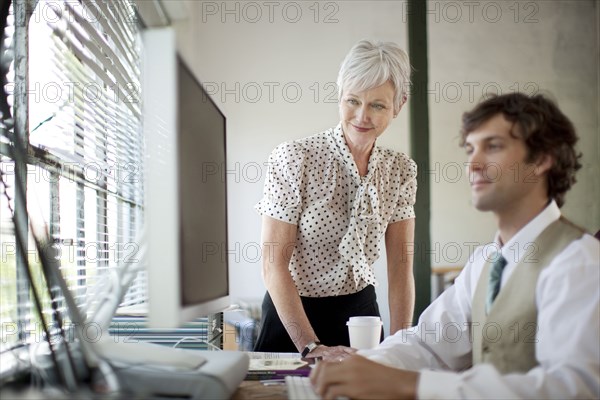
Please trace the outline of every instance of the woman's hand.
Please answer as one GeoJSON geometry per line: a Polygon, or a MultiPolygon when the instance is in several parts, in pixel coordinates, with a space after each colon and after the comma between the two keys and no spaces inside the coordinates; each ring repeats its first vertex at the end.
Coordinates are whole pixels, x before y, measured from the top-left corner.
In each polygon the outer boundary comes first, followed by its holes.
{"type": "Polygon", "coordinates": [[[419,376],[417,372],[403,370],[383,365],[369,360],[361,356],[354,355],[340,362],[333,362],[323,361],[318,363],[311,373],[310,378],[316,392],[325,400],[338,398],[343,396],[351,398],[370,399],[412,399],[416,398],[417,381],[419,376]]]}
{"type": "Polygon", "coordinates": [[[349,347],[341,346],[331,346],[320,345],[305,357],[307,358],[320,358],[326,361],[340,361],[348,357],[356,352],[357,350],[349,347]]]}

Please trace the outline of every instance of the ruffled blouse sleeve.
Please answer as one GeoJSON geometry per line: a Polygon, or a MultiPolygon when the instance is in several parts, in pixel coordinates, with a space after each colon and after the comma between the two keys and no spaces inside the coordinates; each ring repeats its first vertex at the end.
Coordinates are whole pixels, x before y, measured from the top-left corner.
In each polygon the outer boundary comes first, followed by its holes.
{"type": "Polygon", "coordinates": [[[397,159],[397,163],[399,172],[400,186],[400,193],[393,216],[388,223],[391,223],[407,219],[415,218],[414,205],[416,200],[417,182],[417,166],[415,162],[407,156],[402,153],[397,159]]]}
{"type": "Polygon", "coordinates": [[[280,145],[273,150],[268,159],[268,168],[263,191],[263,197],[255,206],[255,210],[261,215],[266,215],[281,221],[297,225],[299,221],[302,208],[302,191],[303,189],[302,180],[304,173],[304,152],[302,148],[299,144],[292,142],[288,142],[280,145]]]}

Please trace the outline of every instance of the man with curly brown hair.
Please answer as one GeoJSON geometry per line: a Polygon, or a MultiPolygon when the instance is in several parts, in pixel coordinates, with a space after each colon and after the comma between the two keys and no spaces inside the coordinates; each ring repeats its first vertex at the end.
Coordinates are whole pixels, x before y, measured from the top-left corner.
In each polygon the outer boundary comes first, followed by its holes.
{"type": "Polygon", "coordinates": [[[553,102],[541,95],[530,96],[514,93],[490,98],[463,115],[462,143],[468,158],[467,168],[473,205],[479,210],[492,212],[497,220],[498,231],[493,242],[476,249],[453,286],[444,292],[421,315],[417,325],[389,337],[374,350],[363,351],[338,363],[321,362],[310,377],[317,392],[327,399],[343,396],[356,398],[600,398],[600,313],[598,284],[600,280],[600,242],[564,218],[559,209],[564,203],[564,195],[575,182],[575,173],[581,166],[574,148],[577,138],[572,124],[553,102]]]}

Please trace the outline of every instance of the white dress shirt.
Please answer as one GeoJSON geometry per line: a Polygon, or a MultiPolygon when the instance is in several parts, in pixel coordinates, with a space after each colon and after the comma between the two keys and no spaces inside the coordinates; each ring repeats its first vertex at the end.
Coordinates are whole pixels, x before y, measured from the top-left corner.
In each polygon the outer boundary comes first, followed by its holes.
{"type": "Polygon", "coordinates": [[[404,154],[374,146],[369,159],[367,176],[360,175],[346,142],[340,124],[336,127],[312,136],[279,145],[269,156],[269,168],[264,187],[264,196],[255,208],[261,214],[298,226],[296,244],[289,266],[292,277],[301,296],[312,297],[334,296],[355,293],[376,282],[372,266],[380,255],[380,244],[389,223],[415,217],[413,208],[416,194],[416,163],[404,154]]]}
{"type": "MultiPolygon", "coordinates": [[[[422,313],[417,326],[401,331],[385,339],[377,349],[359,352],[376,361],[400,368],[421,372],[418,387],[418,397],[423,399],[542,398],[600,398],[600,241],[587,234],[566,247],[540,274],[536,288],[536,302],[538,313],[537,332],[531,332],[539,365],[524,374],[514,373],[502,375],[490,364],[480,364],[470,368],[472,360],[472,344],[469,332],[472,300],[481,271],[486,261],[499,248],[497,235],[496,241],[476,249],[456,281],[422,313]]],[[[560,217],[560,210],[552,201],[546,209],[516,234],[501,250],[508,263],[502,276],[502,285],[510,278],[518,261],[533,254],[533,240],[549,225],[560,217]]],[[[501,334],[516,334],[512,331],[501,334]]]]}

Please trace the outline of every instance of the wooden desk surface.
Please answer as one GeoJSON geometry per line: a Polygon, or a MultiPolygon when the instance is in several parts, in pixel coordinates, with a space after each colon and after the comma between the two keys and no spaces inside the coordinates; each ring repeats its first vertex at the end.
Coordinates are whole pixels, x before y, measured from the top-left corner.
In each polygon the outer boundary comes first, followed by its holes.
{"type": "Polygon", "coordinates": [[[236,392],[232,395],[232,400],[245,400],[258,399],[281,400],[287,400],[286,384],[265,386],[259,381],[243,381],[236,392]]]}

